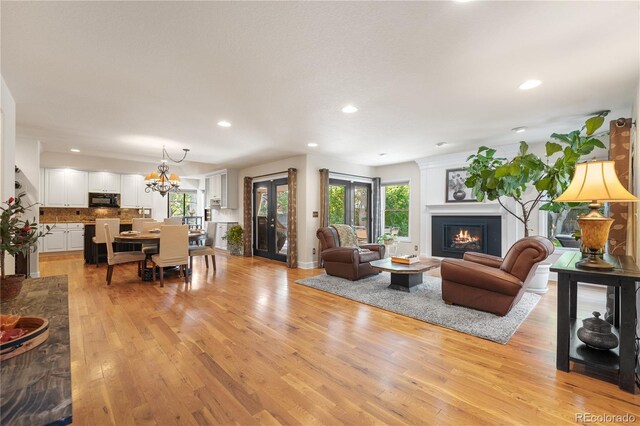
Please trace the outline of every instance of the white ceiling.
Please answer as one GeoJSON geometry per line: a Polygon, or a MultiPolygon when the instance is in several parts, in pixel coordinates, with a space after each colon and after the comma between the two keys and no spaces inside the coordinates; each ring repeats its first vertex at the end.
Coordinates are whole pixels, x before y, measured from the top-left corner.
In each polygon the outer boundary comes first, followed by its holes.
{"type": "Polygon", "coordinates": [[[188,160],[226,165],[242,166],[315,151],[367,165],[395,163],[431,155],[473,149],[481,144],[500,145],[524,139],[531,142],[544,141],[551,132],[577,129],[589,112],[611,108],[611,118],[629,115],[639,80],[639,2],[338,2],[5,2],[1,3],[1,72],[17,103],[18,135],[41,139],[45,151],[67,152],[72,146],[90,155],[157,161],[163,143],[175,157],[184,146],[192,150],[188,160]],[[528,91],[517,90],[522,81],[533,78],[543,80],[541,87],[528,91]],[[339,110],[350,102],[361,110],[348,116],[339,110]],[[527,132],[515,135],[510,129],[520,126],[530,127],[527,132]],[[215,124],[222,119],[232,122],[232,128],[221,128],[215,124]],[[449,145],[438,150],[434,144],[445,140],[449,145]],[[320,144],[317,148],[306,147],[309,142],[320,144]]]}

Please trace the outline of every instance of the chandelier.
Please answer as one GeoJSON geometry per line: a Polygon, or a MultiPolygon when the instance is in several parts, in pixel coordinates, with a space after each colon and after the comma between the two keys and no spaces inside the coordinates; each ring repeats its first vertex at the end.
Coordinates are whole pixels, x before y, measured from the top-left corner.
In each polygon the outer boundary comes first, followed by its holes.
{"type": "Polygon", "coordinates": [[[157,168],[158,171],[151,171],[144,179],[146,187],[144,191],[149,193],[154,191],[160,193],[160,195],[164,197],[169,191],[178,191],[180,183],[180,177],[174,173],[169,174],[169,167],[167,164],[167,158],[175,163],[181,163],[186,157],[190,149],[183,149],[184,153],[183,157],[179,160],[175,160],[169,156],[169,155],[163,145],[162,162],[157,168]]]}

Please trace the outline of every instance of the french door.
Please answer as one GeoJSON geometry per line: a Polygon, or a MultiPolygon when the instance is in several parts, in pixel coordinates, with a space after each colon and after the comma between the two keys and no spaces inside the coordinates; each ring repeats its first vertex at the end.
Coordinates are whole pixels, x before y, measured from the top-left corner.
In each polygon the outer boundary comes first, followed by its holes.
{"type": "Polygon", "coordinates": [[[287,233],[289,196],[288,191],[288,178],[253,183],[253,221],[254,225],[253,246],[253,254],[259,256],[281,261],[287,261],[287,253],[288,237],[287,233]]]}
{"type": "Polygon", "coordinates": [[[371,184],[360,182],[349,181],[336,179],[330,179],[329,190],[329,224],[348,224],[354,227],[359,242],[371,242],[372,229],[371,212],[371,184]]]}

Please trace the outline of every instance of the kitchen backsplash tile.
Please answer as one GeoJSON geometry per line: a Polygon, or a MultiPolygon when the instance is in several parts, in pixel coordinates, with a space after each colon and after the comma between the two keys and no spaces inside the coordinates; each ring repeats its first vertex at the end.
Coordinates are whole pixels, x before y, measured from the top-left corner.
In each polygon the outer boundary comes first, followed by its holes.
{"type": "Polygon", "coordinates": [[[85,223],[94,221],[98,218],[120,218],[122,222],[127,222],[134,218],[142,217],[138,209],[127,209],[123,208],[119,209],[99,207],[95,208],[63,208],[41,207],[38,223],[51,223],[80,222],[85,223]]]}

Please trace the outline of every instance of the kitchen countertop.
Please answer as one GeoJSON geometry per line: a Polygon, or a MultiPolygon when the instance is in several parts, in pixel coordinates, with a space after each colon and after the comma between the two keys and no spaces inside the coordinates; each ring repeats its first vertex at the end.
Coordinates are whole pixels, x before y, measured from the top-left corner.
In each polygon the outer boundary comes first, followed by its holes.
{"type": "Polygon", "coordinates": [[[16,357],[3,361],[0,365],[2,384],[0,391],[0,420],[1,424],[24,425],[43,425],[48,424],[65,425],[72,422],[72,406],[69,323],[68,310],[68,288],[66,275],[25,280],[20,294],[14,299],[2,300],[1,307],[3,313],[16,313],[23,316],[39,316],[49,319],[49,337],[44,343],[16,357]]]}

